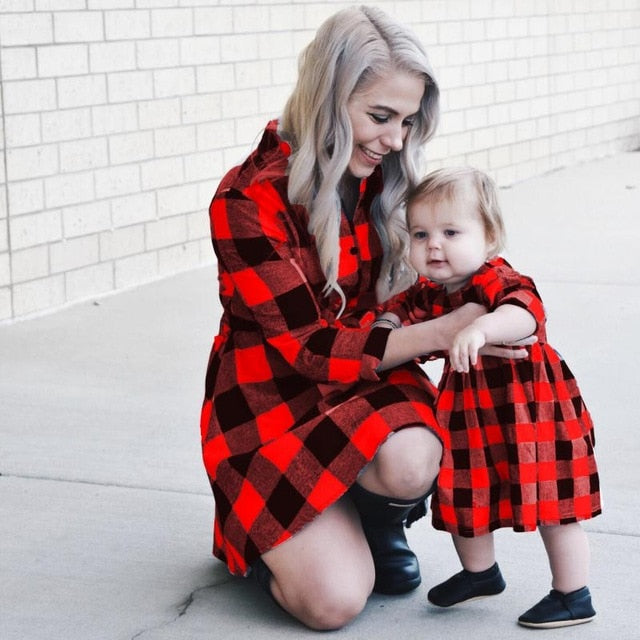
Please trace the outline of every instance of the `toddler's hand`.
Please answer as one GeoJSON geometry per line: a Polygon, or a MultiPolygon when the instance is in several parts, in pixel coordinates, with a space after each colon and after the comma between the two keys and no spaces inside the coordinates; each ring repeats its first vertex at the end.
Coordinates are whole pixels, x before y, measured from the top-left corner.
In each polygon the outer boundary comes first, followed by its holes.
{"type": "Polygon", "coordinates": [[[478,350],[486,344],[486,335],[480,330],[470,325],[460,331],[455,337],[452,347],[449,352],[449,357],[452,368],[458,372],[468,372],[470,365],[477,365],[478,350]]]}

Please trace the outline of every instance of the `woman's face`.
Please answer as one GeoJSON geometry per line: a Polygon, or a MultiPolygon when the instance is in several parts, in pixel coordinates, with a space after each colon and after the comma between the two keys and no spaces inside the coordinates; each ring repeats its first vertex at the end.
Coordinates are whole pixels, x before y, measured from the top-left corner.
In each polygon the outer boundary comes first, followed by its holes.
{"type": "Polygon", "coordinates": [[[418,112],[425,89],[425,82],[418,76],[393,69],[381,76],[363,90],[352,95],[347,106],[353,132],[353,149],[348,168],[353,177],[362,178],[370,175],[386,154],[400,151],[409,130],[418,112]]]}

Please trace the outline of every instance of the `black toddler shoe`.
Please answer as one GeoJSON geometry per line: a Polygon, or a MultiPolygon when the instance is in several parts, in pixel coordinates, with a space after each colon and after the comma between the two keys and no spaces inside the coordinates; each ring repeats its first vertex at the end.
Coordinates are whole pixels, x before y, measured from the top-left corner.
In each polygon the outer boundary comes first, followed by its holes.
{"type": "Polygon", "coordinates": [[[471,572],[464,569],[444,582],[432,588],[428,593],[428,599],[431,603],[441,607],[448,607],[461,602],[498,594],[505,590],[506,585],[497,563],[488,569],[480,572],[471,572]]]}
{"type": "Polygon", "coordinates": [[[595,617],[596,613],[592,605],[590,590],[586,586],[578,590],[566,594],[553,590],[539,602],[518,618],[518,623],[523,626],[535,628],[554,628],[575,625],[589,622],[595,617]]]}

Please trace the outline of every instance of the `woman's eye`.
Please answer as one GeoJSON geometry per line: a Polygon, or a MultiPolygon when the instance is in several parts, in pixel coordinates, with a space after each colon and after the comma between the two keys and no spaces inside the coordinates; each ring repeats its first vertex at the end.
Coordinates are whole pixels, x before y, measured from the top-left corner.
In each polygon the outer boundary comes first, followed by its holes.
{"type": "Polygon", "coordinates": [[[403,126],[406,127],[412,127],[415,123],[415,119],[413,118],[408,118],[403,121],[403,126]]]}
{"type": "Polygon", "coordinates": [[[389,116],[385,114],[385,115],[378,114],[374,113],[369,113],[370,117],[377,123],[380,124],[384,124],[388,122],[389,120],[389,116]]]}

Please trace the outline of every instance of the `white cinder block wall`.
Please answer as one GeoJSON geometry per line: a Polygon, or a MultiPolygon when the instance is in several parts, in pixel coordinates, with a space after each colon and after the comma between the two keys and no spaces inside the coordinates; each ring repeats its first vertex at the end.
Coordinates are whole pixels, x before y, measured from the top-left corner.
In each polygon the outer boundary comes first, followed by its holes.
{"type": "MultiPolygon", "coordinates": [[[[351,3],[305,0],[43,0],[0,0],[1,144],[0,169],[0,321],[22,317],[148,281],[213,261],[208,235],[207,205],[223,172],[242,158],[267,120],[279,112],[295,79],[297,54],[327,15],[351,3]]],[[[502,186],[560,167],[640,146],[640,0],[402,0],[375,3],[415,28],[426,45],[443,92],[441,128],[428,150],[432,168],[447,163],[472,163],[488,170],[502,186]]]]}

